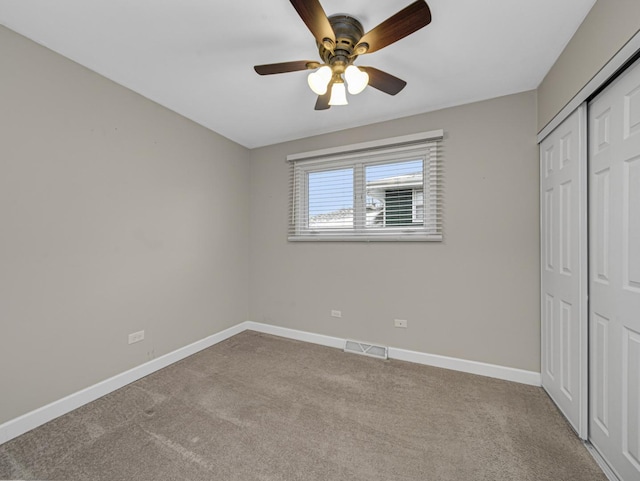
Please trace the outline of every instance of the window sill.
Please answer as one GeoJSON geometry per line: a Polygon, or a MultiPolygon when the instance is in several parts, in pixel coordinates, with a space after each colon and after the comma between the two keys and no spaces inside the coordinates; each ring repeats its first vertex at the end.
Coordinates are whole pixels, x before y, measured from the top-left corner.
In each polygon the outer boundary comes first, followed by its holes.
{"type": "Polygon", "coordinates": [[[420,233],[410,234],[406,233],[404,234],[394,234],[378,235],[364,234],[360,235],[354,234],[310,234],[289,236],[287,241],[298,242],[329,242],[333,241],[346,242],[442,242],[443,236],[439,234],[428,234],[420,233]]]}

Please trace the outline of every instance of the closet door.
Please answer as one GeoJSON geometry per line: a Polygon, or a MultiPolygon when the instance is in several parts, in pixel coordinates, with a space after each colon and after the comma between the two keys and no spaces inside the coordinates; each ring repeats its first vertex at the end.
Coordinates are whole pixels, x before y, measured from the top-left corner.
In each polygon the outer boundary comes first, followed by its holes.
{"type": "Polygon", "coordinates": [[[581,438],[586,439],[588,434],[587,385],[587,266],[586,161],[586,105],[582,105],[547,137],[540,143],[541,255],[542,385],[570,422],[581,438]]]}
{"type": "Polygon", "coordinates": [[[589,106],[590,274],[590,440],[622,481],[640,481],[640,64],[636,63],[597,97],[589,106]]]}

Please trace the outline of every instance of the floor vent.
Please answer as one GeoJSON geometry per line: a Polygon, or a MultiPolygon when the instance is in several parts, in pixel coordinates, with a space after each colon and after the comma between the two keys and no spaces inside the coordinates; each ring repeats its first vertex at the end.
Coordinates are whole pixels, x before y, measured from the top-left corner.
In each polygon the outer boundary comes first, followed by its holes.
{"type": "Polygon", "coordinates": [[[367,344],[355,341],[347,340],[345,344],[344,352],[359,354],[382,359],[387,359],[388,357],[387,347],[367,344]]]}

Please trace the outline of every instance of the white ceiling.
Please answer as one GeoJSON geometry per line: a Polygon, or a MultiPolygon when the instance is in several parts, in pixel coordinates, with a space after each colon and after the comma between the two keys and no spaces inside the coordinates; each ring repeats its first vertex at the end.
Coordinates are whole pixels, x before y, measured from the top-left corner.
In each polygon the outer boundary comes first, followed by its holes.
{"type": "MultiPolygon", "coordinates": [[[[253,65],[296,60],[319,60],[314,39],[288,0],[0,0],[0,23],[17,32],[182,115],[249,148],[261,146],[491,98],[536,88],[586,15],[596,0],[428,0],[434,21],[427,27],[380,51],[359,57],[355,64],[373,66],[408,81],[407,87],[394,98],[372,88],[349,98],[350,105],[319,112],[314,110],[316,98],[306,84],[307,71],[260,77],[253,70],[253,65]]],[[[327,15],[345,12],[361,20],[366,32],[414,0],[320,0],[327,15]]]]}

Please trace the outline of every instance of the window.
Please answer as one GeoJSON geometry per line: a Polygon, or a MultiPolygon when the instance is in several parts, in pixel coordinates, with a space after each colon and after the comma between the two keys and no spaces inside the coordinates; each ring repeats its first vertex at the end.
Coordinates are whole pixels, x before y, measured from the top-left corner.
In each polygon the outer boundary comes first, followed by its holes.
{"type": "Polygon", "coordinates": [[[442,130],[333,149],[289,156],[291,164],[291,194],[289,240],[361,240],[365,241],[388,240],[441,240],[440,190],[438,156],[438,145],[442,137],[442,130]]]}

